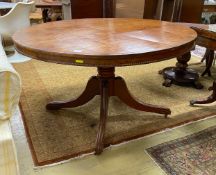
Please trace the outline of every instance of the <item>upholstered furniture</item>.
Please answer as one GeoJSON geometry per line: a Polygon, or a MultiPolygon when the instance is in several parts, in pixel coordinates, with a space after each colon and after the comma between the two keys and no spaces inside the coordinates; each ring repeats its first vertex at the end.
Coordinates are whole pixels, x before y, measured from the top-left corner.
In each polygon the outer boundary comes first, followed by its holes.
{"type": "MultiPolygon", "coordinates": [[[[31,11],[33,10],[34,6],[33,7],[34,2],[27,3],[21,2],[20,2],[15,5],[15,6],[10,12],[3,16],[0,16],[0,34],[5,42],[5,40],[11,40],[12,35],[18,30],[22,29],[26,27],[30,26],[30,21],[29,16],[31,11]]],[[[12,45],[9,46],[5,47],[5,50],[10,52],[14,52],[14,54],[9,55],[8,58],[10,62],[17,62],[30,60],[30,58],[20,54],[16,52],[16,51],[12,45]]]]}
{"type": "Polygon", "coordinates": [[[18,165],[16,148],[14,142],[11,129],[11,124],[9,120],[3,120],[5,121],[0,121],[0,160],[0,174],[3,175],[20,175],[19,171],[19,167],[18,165]]]}
{"type": "MultiPolygon", "coordinates": [[[[9,120],[12,115],[14,115],[15,112],[18,107],[19,100],[21,89],[21,81],[19,76],[12,66],[9,62],[2,45],[1,42],[0,43],[0,134],[0,169],[0,174],[5,175],[19,175],[18,163],[17,160],[15,147],[13,139],[11,132],[9,120]]],[[[1,35],[0,37],[0,41],[1,41],[1,35]]]]}
{"type": "Polygon", "coordinates": [[[19,100],[20,93],[21,89],[21,83],[20,78],[18,74],[9,62],[2,45],[0,41],[0,120],[6,119],[10,118],[17,107],[19,100]]]}

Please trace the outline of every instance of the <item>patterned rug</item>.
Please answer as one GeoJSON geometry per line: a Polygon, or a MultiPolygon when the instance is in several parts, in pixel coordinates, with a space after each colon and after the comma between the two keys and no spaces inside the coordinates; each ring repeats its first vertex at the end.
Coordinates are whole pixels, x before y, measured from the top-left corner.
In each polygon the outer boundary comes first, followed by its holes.
{"type": "Polygon", "coordinates": [[[191,51],[191,54],[197,57],[202,58],[203,58],[204,54],[205,54],[206,48],[196,45],[195,50],[191,51]]]}
{"type": "MultiPolygon", "coordinates": [[[[56,111],[49,111],[45,110],[45,106],[49,101],[56,100],[64,100],[74,98],[81,94],[90,76],[97,74],[96,68],[54,64],[35,60],[23,63],[13,65],[21,75],[23,88],[20,103],[22,111],[22,116],[29,145],[35,165],[41,166],[59,162],[89,153],[94,153],[95,147],[95,141],[98,127],[100,97],[96,97],[85,105],[75,108],[56,111]]],[[[142,137],[146,135],[179,125],[211,116],[216,114],[216,110],[215,106],[199,107],[193,107],[189,106],[189,100],[209,96],[209,92],[207,88],[212,85],[212,81],[216,75],[214,70],[212,71],[213,77],[203,77],[199,79],[205,88],[201,90],[189,87],[174,86],[167,88],[162,86],[163,78],[157,72],[167,66],[172,66],[176,64],[176,59],[171,60],[151,64],[116,68],[116,74],[124,77],[131,92],[136,98],[144,102],[169,107],[173,114],[166,120],[163,115],[134,110],[128,107],[117,98],[110,98],[109,105],[109,111],[105,136],[105,147],[142,137]]],[[[202,72],[205,66],[201,65],[194,65],[193,67],[197,72],[202,72]]],[[[12,120],[12,129],[14,133],[17,131],[17,122],[12,120]]],[[[200,59],[192,59],[190,63],[200,62],[200,59]]]]}
{"type": "Polygon", "coordinates": [[[158,145],[151,148],[147,149],[147,151],[165,172],[170,175],[216,175],[216,126],[213,127],[209,128],[200,132],[175,140],[158,145]]]}

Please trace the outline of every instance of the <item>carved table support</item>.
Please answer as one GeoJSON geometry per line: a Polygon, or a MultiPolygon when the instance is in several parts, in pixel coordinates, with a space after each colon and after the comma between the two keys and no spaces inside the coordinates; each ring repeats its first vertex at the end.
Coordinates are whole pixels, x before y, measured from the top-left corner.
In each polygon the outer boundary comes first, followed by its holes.
{"type": "Polygon", "coordinates": [[[212,66],[214,59],[214,50],[208,49],[207,50],[205,54],[203,60],[202,58],[202,63],[205,59],[206,61],[206,68],[204,72],[202,74],[203,77],[207,72],[209,77],[210,75],[211,77],[211,71],[210,70],[212,66]]]}
{"type": "Polygon", "coordinates": [[[115,77],[115,67],[106,68],[100,67],[98,69],[98,75],[90,78],[84,91],[77,99],[64,102],[65,101],[58,101],[52,102],[46,105],[47,110],[57,110],[63,108],[70,108],[79,106],[83,105],[89,101],[97,95],[101,96],[100,114],[100,118],[96,142],[96,147],[95,154],[99,154],[103,151],[104,143],[104,136],[105,132],[106,122],[108,111],[108,105],[109,97],[116,96],[122,101],[129,106],[135,109],[148,112],[152,112],[162,114],[164,114],[166,118],[171,112],[169,108],[160,107],[160,106],[153,105],[142,103],[136,100],[130,93],[123,78],[121,77],[115,77]]]}
{"type": "Polygon", "coordinates": [[[97,155],[102,153],[104,147],[103,143],[105,131],[106,123],[108,112],[108,103],[109,99],[108,90],[108,82],[105,78],[104,81],[102,78],[101,83],[101,96],[100,113],[100,119],[99,123],[98,132],[96,140],[96,147],[95,154],[97,154],[97,155]]]}
{"type": "Polygon", "coordinates": [[[214,81],[213,84],[213,86],[208,89],[211,91],[213,91],[212,96],[211,94],[208,98],[200,100],[192,100],[190,101],[190,105],[199,104],[206,104],[211,103],[216,101],[216,81],[214,81]]]}
{"type": "Polygon", "coordinates": [[[163,84],[163,86],[170,87],[172,83],[183,86],[193,85],[194,87],[198,89],[202,89],[204,87],[198,82],[199,77],[198,73],[191,69],[187,68],[188,66],[187,62],[190,60],[191,56],[190,52],[187,53],[179,57],[177,57],[177,60],[176,67],[168,67],[159,72],[161,75],[162,73],[165,80],[163,84]]]}

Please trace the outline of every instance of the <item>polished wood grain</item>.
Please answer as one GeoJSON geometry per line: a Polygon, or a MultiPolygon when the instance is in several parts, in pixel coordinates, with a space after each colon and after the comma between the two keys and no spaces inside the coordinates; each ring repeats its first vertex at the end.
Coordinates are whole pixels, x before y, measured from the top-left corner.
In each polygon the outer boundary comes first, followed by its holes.
{"type": "Polygon", "coordinates": [[[83,20],[60,21],[34,26],[18,32],[13,37],[15,46],[19,52],[40,60],[65,64],[70,64],[88,66],[120,66],[140,64],[155,62],[179,56],[189,51],[193,47],[197,34],[193,30],[186,27],[170,23],[153,20],[133,19],[81,19],[83,20]]]}
{"type": "Polygon", "coordinates": [[[83,19],[77,20],[55,22],[34,26],[23,30],[16,33],[13,37],[16,49],[23,54],[44,61],[82,66],[96,66],[99,74],[90,78],[84,91],[77,99],[66,101],[57,101],[51,102],[46,105],[46,109],[51,110],[57,110],[63,108],[70,108],[83,105],[97,95],[101,95],[100,116],[99,125],[97,134],[95,154],[99,154],[103,151],[104,141],[104,137],[108,112],[108,101],[110,96],[116,96],[127,105],[135,109],[148,112],[163,114],[166,118],[171,112],[169,108],[144,103],[137,100],[131,95],[123,78],[115,75],[115,67],[120,66],[143,64],[160,61],[182,55],[189,52],[194,45],[194,42],[197,36],[194,30],[187,27],[165,22],[151,20],[135,19],[83,19]]]}

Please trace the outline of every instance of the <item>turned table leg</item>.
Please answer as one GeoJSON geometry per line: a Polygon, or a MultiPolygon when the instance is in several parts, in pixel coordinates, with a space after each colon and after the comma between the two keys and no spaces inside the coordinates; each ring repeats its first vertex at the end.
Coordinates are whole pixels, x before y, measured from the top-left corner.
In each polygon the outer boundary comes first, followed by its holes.
{"type": "Polygon", "coordinates": [[[207,48],[205,53],[201,61],[201,63],[205,61],[206,60],[210,53],[210,49],[207,48]]]}
{"type": "Polygon", "coordinates": [[[177,57],[177,60],[176,67],[168,67],[159,72],[159,73],[163,74],[163,76],[165,80],[163,84],[164,86],[169,87],[170,87],[172,83],[183,86],[187,86],[192,85],[196,88],[198,89],[202,89],[204,87],[198,82],[199,77],[198,73],[193,70],[188,68],[188,66],[187,62],[190,60],[191,56],[190,52],[187,53],[179,57],[177,57]]]}
{"type": "Polygon", "coordinates": [[[101,80],[101,96],[100,113],[100,118],[98,130],[96,141],[96,145],[95,154],[97,155],[102,153],[104,146],[103,142],[104,138],[106,123],[108,111],[108,102],[109,98],[108,91],[108,81],[106,80],[101,80]]]}
{"type": "Polygon", "coordinates": [[[212,50],[208,49],[207,55],[205,55],[206,64],[206,68],[204,72],[202,74],[203,77],[207,72],[209,77],[210,75],[211,77],[211,71],[210,70],[212,66],[214,59],[214,50],[212,50]]]}
{"type": "Polygon", "coordinates": [[[211,95],[205,99],[197,100],[192,100],[190,101],[190,105],[199,104],[206,104],[211,103],[216,101],[216,81],[214,81],[213,84],[213,86],[208,89],[211,91],[213,91],[211,95]]]}
{"type": "Polygon", "coordinates": [[[77,99],[73,100],[65,101],[57,101],[51,102],[46,105],[46,109],[51,110],[57,110],[63,108],[70,108],[79,106],[83,105],[89,101],[97,95],[101,95],[100,116],[99,123],[96,141],[96,145],[95,154],[99,154],[103,151],[104,145],[104,138],[106,123],[108,112],[108,105],[109,97],[114,96],[118,97],[120,100],[130,107],[139,110],[148,112],[152,112],[160,114],[164,114],[166,118],[171,112],[170,108],[165,108],[160,106],[143,103],[136,100],[130,93],[123,78],[121,77],[115,77],[115,68],[113,67],[104,68],[99,66],[98,71],[98,75],[90,78],[85,89],[81,95],[77,99]]]}

